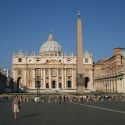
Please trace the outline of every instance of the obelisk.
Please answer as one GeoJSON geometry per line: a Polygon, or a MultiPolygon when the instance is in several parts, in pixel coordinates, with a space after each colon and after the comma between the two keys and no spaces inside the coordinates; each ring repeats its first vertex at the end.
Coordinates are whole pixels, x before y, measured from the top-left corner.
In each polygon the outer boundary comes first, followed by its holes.
{"type": "Polygon", "coordinates": [[[77,94],[82,95],[84,94],[84,81],[85,77],[84,79],[83,63],[83,48],[82,41],[83,43],[82,36],[82,23],[80,13],[80,11],[78,11],[77,18],[77,23],[76,27],[77,25],[76,38],[77,48],[76,49],[77,55],[76,70],[76,78],[77,90],[77,94]]]}

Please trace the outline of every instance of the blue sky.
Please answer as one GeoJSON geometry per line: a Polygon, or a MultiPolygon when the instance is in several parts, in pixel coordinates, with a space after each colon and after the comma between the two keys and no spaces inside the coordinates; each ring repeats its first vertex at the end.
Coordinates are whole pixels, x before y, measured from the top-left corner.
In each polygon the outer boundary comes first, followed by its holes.
{"type": "Polygon", "coordinates": [[[75,55],[76,51],[76,26],[77,12],[77,8],[80,8],[81,15],[83,27],[83,45],[84,51],[88,51],[93,54],[94,62],[106,57],[111,57],[113,53],[113,48],[118,47],[125,47],[125,0],[0,0],[0,68],[6,68],[11,69],[12,60],[12,56],[14,52],[21,50],[28,53],[29,55],[34,52],[38,53],[41,46],[48,38],[48,34],[50,33],[50,29],[54,29],[53,30],[55,36],[55,40],[60,43],[64,51],[68,54],[73,52],[75,55]]]}

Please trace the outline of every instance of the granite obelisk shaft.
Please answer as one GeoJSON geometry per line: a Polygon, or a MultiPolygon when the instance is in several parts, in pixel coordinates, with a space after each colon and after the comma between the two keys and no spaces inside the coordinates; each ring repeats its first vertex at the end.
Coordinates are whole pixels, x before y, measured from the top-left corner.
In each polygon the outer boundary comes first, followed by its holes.
{"type": "Polygon", "coordinates": [[[84,78],[83,63],[83,47],[82,43],[83,45],[82,41],[83,43],[82,34],[82,23],[80,14],[78,11],[77,24],[77,29],[76,36],[77,48],[76,52],[77,50],[77,57],[76,72],[76,77],[77,89],[77,93],[81,95],[82,94],[84,93],[84,78]]]}

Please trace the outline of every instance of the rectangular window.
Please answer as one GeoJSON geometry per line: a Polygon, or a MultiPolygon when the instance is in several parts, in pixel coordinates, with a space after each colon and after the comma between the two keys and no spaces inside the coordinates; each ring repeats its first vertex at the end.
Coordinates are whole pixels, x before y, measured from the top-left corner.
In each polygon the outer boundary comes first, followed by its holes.
{"type": "Polygon", "coordinates": [[[88,58],[85,58],[85,63],[88,63],[88,58]]]}
{"type": "Polygon", "coordinates": [[[68,57],[67,60],[67,62],[71,61],[71,58],[68,57]]]}
{"type": "Polygon", "coordinates": [[[59,84],[59,88],[62,88],[62,84],[60,82],[59,84]]]}
{"type": "Polygon", "coordinates": [[[36,58],[36,61],[39,62],[40,60],[40,58],[36,58]]]}
{"type": "Polygon", "coordinates": [[[35,69],[35,76],[41,76],[41,69],[35,69]]]}

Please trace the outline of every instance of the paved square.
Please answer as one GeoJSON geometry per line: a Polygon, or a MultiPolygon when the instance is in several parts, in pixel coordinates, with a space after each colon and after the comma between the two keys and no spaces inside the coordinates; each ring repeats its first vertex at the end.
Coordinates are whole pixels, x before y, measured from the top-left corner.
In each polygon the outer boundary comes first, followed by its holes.
{"type": "Polygon", "coordinates": [[[22,106],[19,119],[15,120],[13,118],[11,108],[11,101],[6,101],[8,102],[0,102],[0,125],[46,125],[125,125],[125,102],[91,102],[77,103],[73,104],[73,103],[62,104],[58,104],[58,102],[49,102],[51,103],[45,102],[41,103],[25,102],[22,103],[22,106]]]}

